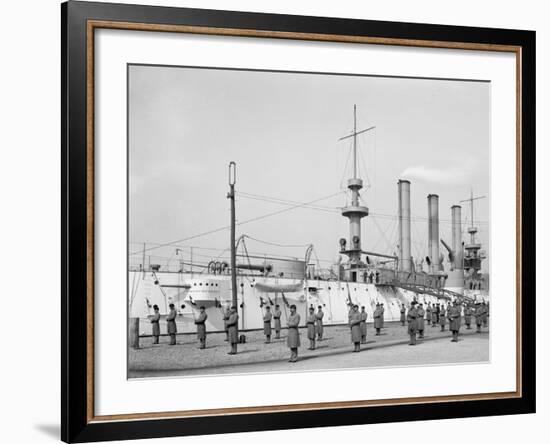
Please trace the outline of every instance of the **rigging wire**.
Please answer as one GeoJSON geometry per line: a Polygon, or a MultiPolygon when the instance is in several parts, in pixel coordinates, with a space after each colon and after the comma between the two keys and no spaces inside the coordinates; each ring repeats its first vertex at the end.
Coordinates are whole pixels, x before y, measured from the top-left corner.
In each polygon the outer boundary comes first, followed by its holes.
{"type": "MultiPolygon", "coordinates": [[[[290,207],[279,210],[255,217],[236,223],[237,226],[242,225],[260,220],[280,214],[299,208],[342,194],[341,190],[337,192],[308,202],[298,203],[290,207]]],[[[144,249],[138,252],[130,253],[131,255],[148,251],[167,246],[173,246],[174,244],[201,237],[223,231],[230,228],[230,226],[226,226],[211,230],[191,236],[144,249]]]]}

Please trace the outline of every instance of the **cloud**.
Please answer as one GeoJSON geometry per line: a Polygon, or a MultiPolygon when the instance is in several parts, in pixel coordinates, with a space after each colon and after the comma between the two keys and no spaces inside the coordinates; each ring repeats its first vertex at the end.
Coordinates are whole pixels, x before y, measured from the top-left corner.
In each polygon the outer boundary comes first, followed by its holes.
{"type": "Polygon", "coordinates": [[[475,164],[464,164],[462,165],[458,165],[447,168],[431,168],[424,165],[411,166],[402,171],[400,177],[404,179],[413,179],[433,183],[454,185],[470,183],[475,169],[475,164]]]}

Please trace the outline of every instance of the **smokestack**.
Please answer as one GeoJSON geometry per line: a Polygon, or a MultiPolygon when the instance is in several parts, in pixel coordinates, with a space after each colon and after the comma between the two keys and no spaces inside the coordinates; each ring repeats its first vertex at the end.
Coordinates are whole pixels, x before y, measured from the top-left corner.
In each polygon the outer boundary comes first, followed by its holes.
{"type": "Polygon", "coordinates": [[[434,194],[430,194],[427,196],[428,202],[428,222],[429,234],[428,239],[429,243],[428,247],[429,251],[429,255],[431,263],[430,268],[430,272],[433,273],[439,271],[440,258],[439,257],[439,208],[438,195],[434,194]]]}
{"type": "Polygon", "coordinates": [[[452,248],[454,252],[455,258],[454,269],[463,270],[463,251],[462,240],[461,217],[461,206],[457,205],[451,206],[452,216],[452,248]]]}
{"type": "Polygon", "coordinates": [[[399,257],[398,268],[399,270],[408,272],[412,271],[411,244],[411,227],[410,223],[411,219],[410,200],[410,181],[406,180],[398,180],[398,203],[399,225],[399,257]]]}

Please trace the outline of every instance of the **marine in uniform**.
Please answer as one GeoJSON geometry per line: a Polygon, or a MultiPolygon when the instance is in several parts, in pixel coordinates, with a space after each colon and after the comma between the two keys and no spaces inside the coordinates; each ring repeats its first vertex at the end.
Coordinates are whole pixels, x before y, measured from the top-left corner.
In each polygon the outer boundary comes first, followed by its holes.
{"type": "Polygon", "coordinates": [[[229,339],[229,335],[228,331],[227,322],[230,316],[231,312],[231,310],[229,306],[222,312],[224,324],[224,328],[226,335],[225,341],[228,341],[229,339]]]}
{"type": "Polygon", "coordinates": [[[382,326],[382,322],[383,322],[381,317],[382,315],[382,311],[379,303],[376,303],[376,308],[373,314],[374,322],[374,327],[376,330],[376,335],[379,336],[380,334],[380,330],[382,326]]]}
{"type": "Polygon", "coordinates": [[[475,314],[477,330],[476,331],[477,333],[481,333],[482,320],[483,316],[483,309],[480,303],[476,303],[475,314]]]}
{"type": "Polygon", "coordinates": [[[408,331],[410,338],[409,345],[416,345],[416,335],[418,326],[417,321],[417,317],[418,315],[416,307],[417,302],[413,300],[410,307],[407,315],[408,327],[408,331]]]}
{"type": "Polygon", "coordinates": [[[170,311],[166,318],[167,324],[167,333],[169,334],[170,338],[170,344],[168,345],[176,345],[176,335],[177,331],[176,322],[177,312],[173,303],[169,304],[170,311]]]}
{"type": "Polygon", "coordinates": [[[287,320],[288,331],[287,340],[287,346],[291,349],[291,354],[289,362],[296,362],[298,358],[298,348],[300,345],[300,336],[299,329],[300,319],[300,315],[296,313],[296,307],[293,303],[290,307],[290,314],[287,320]]]}
{"type": "Polygon", "coordinates": [[[361,342],[362,344],[366,344],[367,340],[366,341],[367,335],[367,326],[366,321],[368,317],[368,315],[366,311],[365,310],[365,306],[361,307],[360,317],[361,321],[360,325],[361,337],[361,342]]]}
{"type": "Polygon", "coordinates": [[[449,310],[450,325],[450,329],[452,333],[452,338],[451,342],[458,342],[458,338],[461,321],[461,308],[458,300],[455,300],[453,306],[449,310]]]}
{"type": "Polygon", "coordinates": [[[441,308],[438,316],[439,318],[439,322],[441,327],[441,331],[445,331],[446,321],[447,323],[447,317],[445,312],[445,308],[443,304],[442,303],[441,308]]]}
{"type": "Polygon", "coordinates": [[[266,306],[266,310],[263,316],[264,328],[264,335],[266,336],[266,340],[265,343],[267,344],[271,342],[271,332],[272,334],[271,321],[273,316],[270,309],[270,306],[266,306]]]}
{"type": "Polygon", "coordinates": [[[351,341],[354,345],[354,349],[353,352],[360,352],[361,332],[360,324],[361,322],[361,316],[358,310],[358,306],[354,305],[349,317],[349,323],[351,331],[351,341]]]}
{"type": "Polygon", "coordinates": [[[233,305],[230,310],[229,316],[226,324],[227,326],[228,340],[231,346],[230,352],[227,353],[231,355],[237,354],[238,334],[238,321],[239,317],[237,312],[237,308],[233,305]]]}
{"type": "Polygon", "coordinates": [[[200,312],[198,316],[195,320],[195,324],[197,328],[197,337],[199,340],[200,346],[199,344],[199,349],[205,349],[206,339],[206,327],[205,323],[208,317],[205,311],[205,306],[200,306],[200,312]]]}
{"type": "Polygon", "coordinates": [[[316,332],[315,327],[316,317],[314,312],[314,308],[312,305],[309,309],[309,313],[307,317],[306,318],[307,336],[310,342],[310,346],[307,350],[315,350],[315,346],[316,332]]]}
{"type": "Polygon", "coordinates": [[[402,304],[400,311],[400,321],[402,326],[406,325],[405,324],[406,318],[406,308],[404,304],[402,304]]]}
{"type": "Polygon", "coordinates": [[[464,309],[464,319],[466,327],[469,331],[471,328],[471,322],[472,310],[471,306],[465,306],[464,309]]]}
{"type": "Polygon", "coordinates": [[[432,328],[436,327],[438,320],[439,304],[434,304],[434,306],[432,309],[432,328]]]}
{"type": "Polygon", "coordinates": [[[482,323],[484,328],[486,328],[488,324],[488,319],[489,311],[487,303],[484,300],[481,305],[483,309],[482,323]]]}
{"type": "Polygon", "coordinates": [[[315,314],[316,320],[316,325],[315,323],[316,329],[317,337],[319,341],[322,341],[324,327],[323,325],[323,321],[324,313],[321,306],[319,304],[317,313],[315,314]]]}
{"type": "Polygon", "coordinates": [[[424,319],[425,311],[422,303],[420,303],[417,309],[417,326],[419,338],[420,339],[424,338],[424,331],[425,321],[424,319]]]}
{"type": "Polygon", "coordinates": [[[275,309],[273,312],[274,325],[275,335],[275,339],[280,339],[281,323],[281,317],[282,313],[281,312],[279,304],[275,305],[275,309]]]}
{"type": "Polygon", "coordinates": [[[153,305],[154,313],[151,318],[150,321],[152,325],[153,344],[159,344],[160,328],[159,322],[161,317],[159,312],[159,308],[155,303],[154,307],[153,305]]]}

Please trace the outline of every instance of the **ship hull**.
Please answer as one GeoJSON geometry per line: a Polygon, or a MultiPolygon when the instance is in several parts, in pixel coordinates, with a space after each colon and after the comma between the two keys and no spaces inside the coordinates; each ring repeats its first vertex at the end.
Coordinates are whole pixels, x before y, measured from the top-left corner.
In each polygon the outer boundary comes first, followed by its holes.
{"type": "MultiPolygon", "coordinates": [[[[385,308],[384,318],[387,322],[400,320],[400,309],[402,304],[408,305],[414,299],[425,304],[439,302],[435,296],[419,294],[389,285],[329,280],[303,280],[287,278],[248,276],[237,276],[237,291],[239,310],[239,329],[244,330],[263,329],[263,313],[267,304],[273,309],[275,304],[279,305],[282,313],[281,322],[285,328],[290,305],[295,304],[303,320],[309,307],[322,307],[324,314],[324,325],[339,325],[348,323],[349,302],[364,307],[368,315],[367,322],[373,322],[373,313],[377,303],[383,303],[385,308]]],[[[230,276],[204,273],[183,273],[161,272],[154,273],[131,271],[129,275],[130,306],[129,310],[130,316],[140,318],[140,334],[145,335],[150,334],[151,329],[147,317],[153,314],[153,305],[158,305],[161,315],[166,315],[172,302],[178,311],[177,326],[179,333],[191,333],[195,331],[194,319],[198,314],[200,306],[204,306],[208,316],[206,327],[209,332],[224,331],[223,309],[231,305],[232,292],[230,276]]]]}

